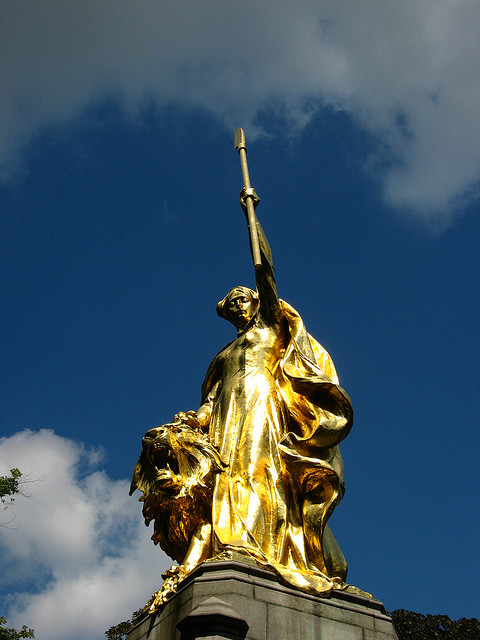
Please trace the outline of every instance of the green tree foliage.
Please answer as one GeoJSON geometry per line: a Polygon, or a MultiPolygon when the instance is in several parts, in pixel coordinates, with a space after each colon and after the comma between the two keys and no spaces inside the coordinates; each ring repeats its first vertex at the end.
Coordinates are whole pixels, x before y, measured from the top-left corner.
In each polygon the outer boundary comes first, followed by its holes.
{"type": "Polygon", "coordinates": [[[107,640],[123,640],[126,635],[130,630],[133,626],[130,620],[119,623],[112,627],[105,632],[105,637],[106,635],[107,640]]]}
{"type": "Polygon", "coordinates": [[[108,629],[105,633],[107,640],[123,640],[130,630],[138,623],[140,618],[143,613],[141,609],[136,611],[132,615],[132,619],[127,621],[122,622],[108,629]]]}
{"type": "MultiPolygon", "coordinates": [[[[15,496],[21,493],[22,474],[17,467],[10,470],[10,475],[0,476],[0,500],[5,509],[14,502],[15,496]]],[[[19,640],[25,638],[34,638],[34,630],[23,625],[21,630],[6,627],[7,619],[0,615],[0,640],[19,640]]]]}
{"type": "Polygon", "coordinates": [[[10,470],[10,475],[0,476],[0,500],[6,507],[14,502],[14,496],[20,493],[20,489],[22,474],[17,467],[10,470]]]}
{"type": "Polygon", "coordinates": [[[390,614],[400,640],[480,640],[480,623],[478,619],[474,618],[469,619],[463,618],[453,621],[446,615],[440,615],[422,614],[400,609],[394,611],[390,614]]]}
{"type": "MultiPolygon", "coordinates": [[[[11,468],[9,475],[0,476],[0,502],[4,510],[13,505],[16,501],[17,496],[28,498],[32,497],[24,491],[24,486],[33,481],[23,475],[21,471],[17,468],[11,468]]],[[[13,517],[8,523],[0,522],[0,527],[7,527],[14,519],[13,517]]]]}
{"type": "Polygon", "coordinates": [[[0,640],[19,640],[25,638],[34,638],[34,630],[29,628],[24,625],[20,631],[18,631],[12,628],[7,628],[4,626],[7,622],[6,618],[2,616],[0,619],[0,640]]]}

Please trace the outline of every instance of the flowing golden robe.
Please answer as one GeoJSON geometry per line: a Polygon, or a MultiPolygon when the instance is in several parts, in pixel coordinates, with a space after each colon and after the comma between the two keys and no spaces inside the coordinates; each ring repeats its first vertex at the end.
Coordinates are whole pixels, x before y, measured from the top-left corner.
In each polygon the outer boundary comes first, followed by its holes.
{"type": "Polygon", "coordinates": [[[309,336],[298,313],[278,298],[269,246],[257,221],[263,267],[256,271],[259,306],[254,316],[238,337],[219,352],[208,369],[202,392],[202,406],[199,412],[208,424],[209,439],[227,465],[226,471],[216,476],[212,503],[212,555],[228,550],[239,551],[272,568],[288,583],[307,592],[326,595],[345,580],[347,567],[342,554],[325,522],[344,493],[342,459],[337,444],[349,433],[354,415],[348,395],[339,387],[334,365],[327,352],[309,336]]]}

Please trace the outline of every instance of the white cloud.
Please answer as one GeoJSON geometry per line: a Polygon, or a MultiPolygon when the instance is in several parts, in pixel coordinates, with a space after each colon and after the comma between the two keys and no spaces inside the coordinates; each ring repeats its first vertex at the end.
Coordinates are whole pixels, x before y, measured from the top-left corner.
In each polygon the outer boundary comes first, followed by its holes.
{"type": "Polygon", "coordinates": [[[0,476],[5,474],[15,465],[34,482],[25,487],[31,498],[19,498],[16,505],[2,514],[14,513],[16,520],[0,530],[0,563],[5,569],[0,579],[2,591],[8,590],[9,611],[2,611],[7,617],[9,625],[18,628],[25,624],[35,629],[35,637],[39,640],[93,640],[102,637],[107,628],[130,617],[132,612],[145,604],[149,595],[162,584],[160,574],[171,561],[150,541],[151,530],[144,527],[140,503],[128,495],[129,483],[125,480],[112,480],[103,472],[93,470],[92,463],[98,462],[98,452],[86,450],[81,444],[59,436],[47,429],[37,432],[25,431],[0,440],[0,476]]]}
{"type": "Polygon", "coordinates": [[[6,0],[1,6],[2,78],[0,152],[5,177],[19,164],[19,151],[37,132],[51,124],[68,122],[93,101],[112,95],[121,98],[127,112],[134,117],[150,98],[160,105],[171,101],[212,111],[230,130],[242,123],[251,135],[258,130],[257,114],[268,107],[285,113],[293,129],[304,126],[312,114],[312,104],[333,106],[347,111],[350,116],[378,138],[382,162],[376,164],[387,202],[428,217],[447,217],[464,194],[472,195],[479,180],[480,156],[480,39],[480,6],[476,0],[404,0],[395,3],[376,0],[300,0],[293,2],[213,0],[207,3],[118,0],[114,3],[99,3],[92,0],[32,3],[20,0],[6,0]]]}

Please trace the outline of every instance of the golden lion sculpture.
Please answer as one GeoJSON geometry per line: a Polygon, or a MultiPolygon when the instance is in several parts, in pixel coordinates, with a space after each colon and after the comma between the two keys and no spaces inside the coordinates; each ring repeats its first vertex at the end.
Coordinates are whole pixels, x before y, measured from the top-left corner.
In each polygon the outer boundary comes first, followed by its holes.
{"type": "Polygon", "coordinates": [[[205,525],[211,526],[212,508],[211,510],[214,475],[223,471],[227,466],[221,459],[217,451],[208,441],[206,436],[200,429],[191,427],[179,421],[150,429],[145,435],[142,441],[142,451],[135,467],[130,492],[130,496],[138,488],[143,494],[139,499],[143,503],[143,514],[147,527],[153,520],[154,524],[153,542],[158,545],[181,566],[174,566],[163,575],[165,581],[160,591],[153,595],[147,606],[153,611],[176,591],[177,584],[189,571],[183,564],[192,540],[205,525]]]}

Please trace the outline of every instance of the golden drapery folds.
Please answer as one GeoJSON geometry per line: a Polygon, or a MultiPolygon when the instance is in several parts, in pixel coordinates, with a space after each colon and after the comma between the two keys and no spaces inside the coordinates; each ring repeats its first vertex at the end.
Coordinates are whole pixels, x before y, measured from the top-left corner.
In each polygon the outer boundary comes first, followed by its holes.
{"type": "Polygon", "coordinates": [[[174,423],[148,431],[131,486],[143,490],[144,512],[147,523],[155,519],[155,540],[181,564],[168,572],[164,586],[152,603],[153,609],[173,593],[179,581],[201,562],[230,553],[246,555],[275,572],[282,581],[308,593],[327,596],[336,588],[343,588],[347,572],[346,562],[326,522],[344,494],[343,464],[338,444],[351,430],[353,414],[350,398],[339,385],[334,365],[329,355],[307,332],[300,316],[290,305],[278,298],[270,249],[260,225],[256,220],[262,263],[256,270],[257,293],[245,287],[236,287],[218,304],[217,312],[237,326],[237,337],[219,352],[208,369],[202,389],[202,403],[198,411],[177,414],[174,423]],[[172,547],[172,539],[184,540],[177,552],[172,547]],[[176,448],[165,444],[166,432],[176,443],[176,448]],[[194,451],[207,452],[201,460],[191,456],[194,451]],[[198,482],[188,481],[196,469],[198,482]],[[168,518],[162,511],[168,504],[168,518]]]}

